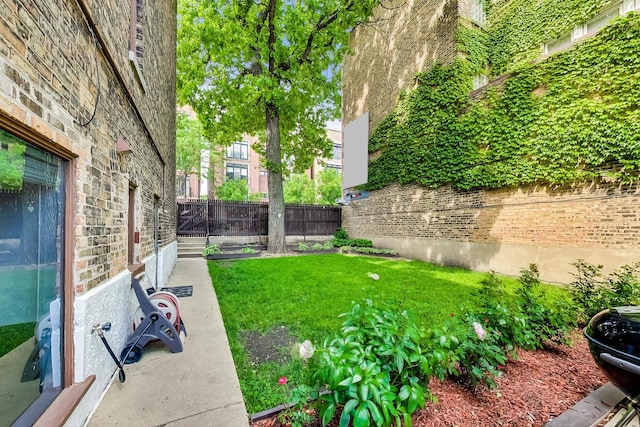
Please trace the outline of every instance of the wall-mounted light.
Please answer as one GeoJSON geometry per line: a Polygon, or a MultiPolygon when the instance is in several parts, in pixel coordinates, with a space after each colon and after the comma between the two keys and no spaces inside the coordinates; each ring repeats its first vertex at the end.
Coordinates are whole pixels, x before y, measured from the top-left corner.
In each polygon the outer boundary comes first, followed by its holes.
{"type": "Polygon", "coordinates": [[[116,146],[116,150],[119,155],[122,156],[132,154],[133,151],[126,141],[125,142],[123,138],[118,138],[116,146]]]}

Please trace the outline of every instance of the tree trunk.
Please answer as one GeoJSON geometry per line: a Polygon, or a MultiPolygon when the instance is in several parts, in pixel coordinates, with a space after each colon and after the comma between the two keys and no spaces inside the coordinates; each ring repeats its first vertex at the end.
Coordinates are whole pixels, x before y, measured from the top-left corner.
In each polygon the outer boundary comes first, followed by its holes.
{"type": "Polygon", "coordinates": [[[283,181],[279,122],[279,112],[277,107],[271,103],[266,103],[266,158],[268,173],[268,192],[269,196],[268,219],[268,247],[267,252],[273,254],[286,253],[285,224],[285,210],[283,188],[283,181]]]}

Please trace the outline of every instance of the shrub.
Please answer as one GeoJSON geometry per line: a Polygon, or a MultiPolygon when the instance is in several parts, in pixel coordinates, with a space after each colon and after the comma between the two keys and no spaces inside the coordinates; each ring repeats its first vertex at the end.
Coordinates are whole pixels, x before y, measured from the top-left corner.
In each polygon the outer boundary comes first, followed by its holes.
{"type": "Polygon", "coordinates": [[[496,387],[495,379],[500,373],[500,369],[506,362],[507,357],[505,349],[500,344],[500,332],[488,326],[488,319],[481,320],[469,313],[457,318],[452,312],[452,318],[446,321],[443,326],[432,331],[430,337],[430,359],[432,374],[441,379],[445,376],[449,375],[459,376],[461,382],[472,388],[482,382],[490,388],[496,387]]]}
{"type": "Polygon", "coordinates": [[[605,279],[602,273],[603,266],[590,264],[581,260],[572,264],[578,271],[573,274],[575,280],[570,284],[572,298],[578,309],[578,323],[585,324],[592,317],[603,309],[617,306],[636,305],[640,302],[640,263],[622,266],[605,279]]]}
{"type": "Polygon", "coordinates": [[[609,306],[615,306],[636,305],[640,304],[640,262],[630,265],[624,265],[617,270],[607,279],[609,291],[609,306]]]}
{"type": "Polygon", "coordinates": [[[210,244],[203,250],[202,255],[204,257],[210,255],[222,253],[222,251],[218,246],[214,244],[210,244]]]}
{"type": "Polygon", "coordinates": [[[332,242],[335,247],[351,246],[352,247],[373,247],[372,241],[365,239],[341,239],[335,238],[332,242]]]}
{"type": "Polygon", "coordinates": [[[309,247],[306,243],[302,242],[301,241],[298,245],[298,250],[303,251],[305,251],[309,249],[309,247]]]}
{"type": "Polygon", "coordinates": [[[516,291],[516,302],[518,309],[525,321],[524,341],[517,344],[521,347],[530,350],[541,348],[545,342],[552,341],[565,342],[570,328],[575,325],[576,311],[561,300],[554,305],[545,301],[545,295],[540,286],[539,271],[536,264],[530,264],[529,269],[521,269],[520,286],[516,291]]]}
{"type": "Polygon", "coordinates": [[[577,273],[572,273],[575,279],[570,283],[572,299],[578,307],[579,313],[578,321],[582,324],[586,323],[591,317],[606,307],[606,295],[604,291],[601,279],[603,266],[590,264],[580,259],[572,265],[577,269],[577,273]]]}
{"type": "Polygon", "coordinates": [[[354,427],[374,425],[385,426],[392,424],[411,426],[411,414],[419,408],[423,408],[428,389],[420,384],[420,380],[430,371],[429,362],[421,345],[424,334],[407,312],[392,308],[383,309],[374,306],[370,299],[361,304],[354,304],[350,312],[342,315],[347,317],[341,328],[341,333],[331,340],[326,341],[321,351],[322,365],[313,375],[320,385],[325,385],[333,392],[322,397],[321,414],[323,425],[329,424],[339,406],[343,406],[339,425],[348,425],[351,421],[354,427]]]}
{"type": "Polygon", "coordinates": [[[480,300],[478,308],[466,314],[468,318],[481,319],[483,324],[487,327],[497,332],[497,343],[514,357],[516,348],[524,345],[529,339],[525,321],[523,317],[507,303],[508,299],[501,280],[494,272],[490,272],[481,282],[481,288],[478,294],[480,300]]]}
{"type": "Polygon", "coordinates": [[[393,250],[389,249],[382,249],[370,247],[360,247],[344,246],[340,248],[342,253],[357,252],[355,253],[370,254],[393,255],[394,257],[397,253],[393,250]]]}
{"type": "Polygon", "coordinates": [[[336,232],[334,233],[334,237],[337,239],[348,239],[348,235],[346,231],[342,228],[340,227],[341,228],[337,228],[336,232]]]}

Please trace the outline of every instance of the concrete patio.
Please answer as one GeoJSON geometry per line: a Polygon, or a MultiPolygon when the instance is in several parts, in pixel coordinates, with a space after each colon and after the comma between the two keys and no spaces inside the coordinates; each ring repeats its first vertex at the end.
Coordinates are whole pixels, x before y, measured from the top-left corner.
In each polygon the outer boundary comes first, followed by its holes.
{"type": "Polygon", "coordinates": [[[177,263],[165,287],[193,285],[193,296],[180,298],[181,314],[188,334],[184,343],[184,352],[172,354],[165,345],[159,343],[146,345],[141,361],[125,366],[126,381],[121,384],[116,378],[104,396],[102,402],[87,424],[92,427],[109,426],[166,426],[175,427],[184,426],[241,427],[250,425],[246,411],[218,303],[204,258],[179,258],[177,263]]]}

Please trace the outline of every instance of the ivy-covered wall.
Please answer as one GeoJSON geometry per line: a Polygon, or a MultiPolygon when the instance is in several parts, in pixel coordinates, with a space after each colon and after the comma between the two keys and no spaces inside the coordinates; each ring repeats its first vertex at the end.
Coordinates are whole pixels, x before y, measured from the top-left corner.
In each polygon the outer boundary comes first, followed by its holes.
{"type": "MultiPolygon", "coordinates": [[[[640,137],[640,14],[632,12],[616,19],[596,35],[578,42],[565,51],[542,58],[541,45],[563,36],[617,2],[609,0],[524,1],[520,0],[486,0],[487,22],[485,29],[458,15],[456,32],[457,59],[428,67],[415,75],[415,88],[399,92],[395,107],[389,115],[371,122],[373,132],[369,142],[369,183],[362,187],[373,191],[369,199],[359,200],[344,209],[343,224],[351,236],[373,239],[374,244],[394,248],[401,254],[430,261],[513,274],[533,261],[539,263],[544,280],[568,282],[571,263],[580,257],[612,269],[640,257],[640,215],[634,208],[639,194],[640,137]],[[489,75],[492,80],[486,87],[472,92],[473,77],[479,74],[489,75]]],[[[345,93],[344,105],[353,105],[358,96],[345,93]]],[[[395,54],[387,51],[377,51],[378,56],[395,54]]]]}
{"type": "Polygon", "coordinates": [[[450,66],[438,66],[416,76],[418,87],[401,98],[394,112],[384,120],[371,136],[369,150],[371,154],[368,189],[377,189],[393,183],[416,183],[433,188],[448,184],[460,189],[493,188],[528,185],[536,183],[557,185],[594,180],[637,181],[640,161],[640,63],[640,14],[631,13],[616,20],[595,36],[538,64],[520,64],[501,86],[492,88],[474,101],[469,98],[471,79],[478,69],[486,65],[482,58],[482,45],[493,33],[473,37],[473,30],[460,29],[461,48],[466,48],[467,55],[450,66]]]}
{"type": "Polygon", "coordinates": [[[508,1],[501,0],[497,1],[485,1],[488,18],[487,34],[488,38],[488,58],[491,64],[491,74],[495,76],[518,68],[524,64],[539,57],[541,52],[541,45],[561,37],[578,25],[583,24],[596,15],[605,8],[619,2],[619,0],[541,0],[537,1],[525,0],[514,0],[508,1]]]}

